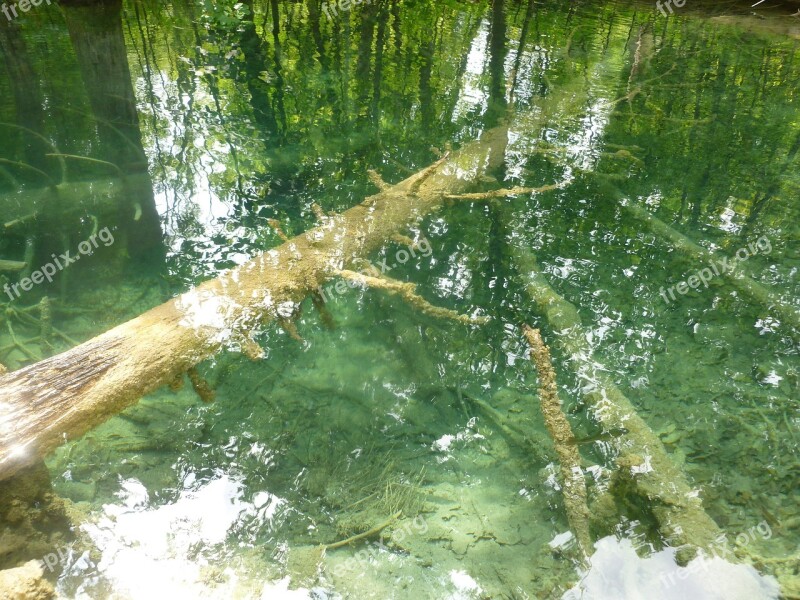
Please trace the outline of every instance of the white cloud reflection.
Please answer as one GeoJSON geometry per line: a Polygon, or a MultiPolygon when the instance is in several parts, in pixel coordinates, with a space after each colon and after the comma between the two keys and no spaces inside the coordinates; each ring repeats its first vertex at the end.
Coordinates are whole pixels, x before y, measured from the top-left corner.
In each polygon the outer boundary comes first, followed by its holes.
{"type": "MultiPolygon", "coordinates": [[[[195,488],[182,491],[176,500],[168,504],[151,503],[145,486],[135,478],[122,481],[118,503],[104,505],[102,513],[88,520],[82,528],[101,553],[96,566],[98,578],[82,578],[81,586],[73,598],[97,598],[98,585],[113,591],[109,597],[115,600],[194,599],[262,598],[296,600],[311,598],[308,590],[288,590],[288,579],[263,583],[253,581],[251,576],[232,567],[228,561],[215,559],[214,548],[226,541],[232,528],[243,519],[255,517],[263,523],[271,521],[286,501],[266,491],[256,493],[251,503],[243,499],[245,485],[227,474],[195,488]]],[[[86,563],[82,562],[75,567],[86,568],[86,563]]]]}
{"type": "Polygon", "coordinates": [[[718,556],[704,559],[697,557],[685,567],[678,567],[674,560],[675,549],[668,548],[644,558],[638,556],[632,542],[628,539],[618,540],[610,535],[595,544],[596,551],[590,559],[590,567],[578,585],[563,595],[562,600],[636,600],[644,599],[673,600],[770,600],[778,598],[779,587],[774,578],[760,575],[752,566],[731,563],[718,556]]]}

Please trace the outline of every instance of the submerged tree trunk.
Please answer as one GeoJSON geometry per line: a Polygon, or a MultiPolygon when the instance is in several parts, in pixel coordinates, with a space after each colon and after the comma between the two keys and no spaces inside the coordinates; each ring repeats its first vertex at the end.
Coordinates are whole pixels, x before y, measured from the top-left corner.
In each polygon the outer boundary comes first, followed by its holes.
{"type": "Polygon", "coordinates": [[[463,190],[502,161],[507,141],[507,128],[499,127],[485,132],[481,139],[396,185],[386,186],[377,194],[339,215],[321,217],[323,223],[241,266],[68,351],[0,377],[0,480],[5,479],[66,441],[79,436],[134,403],[143,395],[171,381],[224,346],[252,350],[251,332],[263,322],[290,317],[304,298],[370,252],[387,243],[393,235],[441,205],[446,196],[463,190]]]}
{"type": "Polygon", "coordinates": [[[620,431],[615,485],[623,490],[616,495],[625,498],[639,497],[646,501],[644,509],[652,513],[664,538],[673,546],[682,548],[677,559],[684,564],[694,557],[697,548],[707,549],[719,541],[720,529],[706,513],[700,500],[679,468],[675,466],[659,438],[639,415],[631,402],[617,386],[604,367],[594,360],[593,352],[576,307],[556,292],[541,273],[534,257],[523,248],[512,247],[512,253],[526,292],[543,315],[556,335],[555,339],[568,358],[568,364],[583,383],[582,393],[587,405],[592,408],[594,418],[608,431],[620,431]]]}
{"type": "MultiPolygon", "coordinates": [[[[737,256],[725,257],[703,247],[655,216],[632,200],[625,200],[624,194],[612,184],[601,180],[601,190],[611,198],[620,201],[621,210],[650,229],[656,235],[698,263],[697,278],[703,284],[718,275],[754,305],[759,306],[773,314],[784,324],[789,326],[788,333],[796,339],[800,339],[800,309],[789,303],[783,301],[775,291],[748,276],[739,264],[743,260],[737,256]]],[[[745,248],[751,254],[755,254],[755,249],[765,251],[751,241],[749,247],[745,248]]],[[[662,288],[661,295],[667,301],[667,293],[662,288]]],[[[675,299],[674,291],[669,294],[675,299]]],[[[694,289],[699,288],[699,283],[694,289]]]]}

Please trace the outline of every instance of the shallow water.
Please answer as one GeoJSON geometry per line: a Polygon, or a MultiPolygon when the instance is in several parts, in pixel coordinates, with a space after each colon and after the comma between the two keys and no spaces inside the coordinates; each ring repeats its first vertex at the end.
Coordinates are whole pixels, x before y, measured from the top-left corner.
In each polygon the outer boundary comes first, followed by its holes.
{"type": "MultiPolygon", "coordinates": [[[[788,12],[689,3],[666,20],[650,3],[401,3],[375,0],[329,20],[312,1],[277,4],[277,21],[271,3],[141,2],[108,9],[41,6],[1,31],[7,72],[0,75],[0,156],[7,159],[0,193],[12,219],[26,216],[14,193],[56,181],[90,181],[88,208],[52,220],[42,216],[0,233],[0,258],[41,264],[107,226],[115,242],[12,301],[15,307],[34,306],[47,294],[60,337],[21,351],[2,327],[0,361],[13,370],[105,331],[274,246],[316,225],[315,204],[327,213],[342,212],[375,192],[368,169],[394,184],[500,123],[509,127],[504,166],[482,178],[479,190],[565,183],[559,189],[483,202],[454,201],[415,226],[416,248],[393,241],[367,259],[387,276],[414,283],[429,303],[492,319],[481,327],[436,319],[379,290],[325,287],[331,328],[307,300],[292,331],[268,324],[255,336],[266,356],[255,363],[229,347],[198,367],[217,397],[203,404],[189,385],[178,391],[162,388],[46,459],[56,492],[70,501],[80,537],[58,551],[60,567],[49,574],[64,598],[771,598],[800,596],[797,436],[800,326],[790,321],[800,308],[800,210],[798,206],[798,20],[788,12]],[[583,397],[600,372],[614,381],[663,444],[731,545],[682,567],[655,526],[651,502],[622,494],[612,483],[625,428],[604,430],[583,397]],[[537,378],[519,327],[538,326],[553,355],[561,399],[578,443],[593,510],[593,557],[582,565],[566,516],[556,453],[539,410],[537,378]],[[593,357],[571,357],[554,326],[525,291],[530,271],[520,267],[520,252],[534,261],[555,292],[576,306],[593,357]],[[706,259],[687,254],[627,206],[640,207],[719,257],[739,257],[739,271],[770,291],[760,302],[706,259]],[[129,186],[112,211],[92,194],[122,171],[129,186]],[[382,533],[327,552],[317,567],[314,550],[388,522],[382,533]],[[607,492],[617,495],[615,515],[602,514],[594,503],[607,492]]],[[[34,325],[6,311],[4,318],[24,340],[37,336],[34,325]]]]}

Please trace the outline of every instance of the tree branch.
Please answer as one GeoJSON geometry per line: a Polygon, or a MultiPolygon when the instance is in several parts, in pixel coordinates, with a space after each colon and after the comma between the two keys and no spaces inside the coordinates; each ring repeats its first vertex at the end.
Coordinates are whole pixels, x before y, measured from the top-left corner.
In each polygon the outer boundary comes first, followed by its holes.
{"type": "Polygon", "coordinates": [[[370,182],[374,185],[381,191],[385,191],[391,188],[392,186],[383,180],[382,176],[376,171],[370,168],[367,172],[370,182]]]}
{"type": "Polygon", "coordinates": [[[447,159],[450,154],[448,150],[441,158],[425,169],[418,175],[411,185],[409,190],[412,195],[418,194],[417,193],[424,182],[432,176],[447,159]]]}
{"type": "Polygon", "coordinates": [[[343,278],[365,287],[374,287],[400,297],[412,306],[427,315],[439,318],[445,318],[466,324],[482,324],[488,322],[489,317],[472,317],[458,313],[452,310],[433,305],[416,293],[416,285],[408,282],[402,282],[392,279],[381,277],[375,277],[348,270],[343,270],[336,273],[343,278]]]}
{"type": "Polygon", "coordinates": [[[567,183],[565,182],[560,182],[555,184],[551,184],[536,188],[522,187],[516,187],[499,189],[486,192],[469,193],[461,194],[448,194],[444,197],[449,200],[457,200],[480,201],[498,198],[539,193],[561,188],[567,183]]]}

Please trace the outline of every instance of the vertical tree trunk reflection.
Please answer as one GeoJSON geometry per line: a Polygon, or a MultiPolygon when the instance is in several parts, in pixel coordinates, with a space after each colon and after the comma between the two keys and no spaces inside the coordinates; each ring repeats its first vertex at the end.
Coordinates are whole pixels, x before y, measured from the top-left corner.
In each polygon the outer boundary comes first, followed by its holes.
{"type": "MultiPolygon", "coordinates": [[[[26,45],[17,22],[0,18],[0,45],[16,109],[17,125],[39,134],[44,134],[44,98],[40,83],[40,79],[34,69],[28,53],[26,45]]],[[[47,161],[44,155],[52,150],[33,134],[21,133],[23,149],[23,158],[27,164],[39,170],[47,172],[47,161]]],[[[21,173],[20,177],[25,177],[27,173],[21,173]]]]}
{"type": "MultiPolygon", "coordinates": [[[[91,107],[98,124],[97,132],[103,160],[114,163],[126,174],[147,171],[147,160],[144,152],[130,70],[122,27],[122,0],[89,1],[85,0],[63,0],[62,5],[69,33],[91,107]]],[[[141,257],[163,252],[162,235],[159,217],[155,204],[152,185],[129,190],[128,206],[120,206],[120,229],[127,241],[128,250],[131,255],[141,257]]]]}

